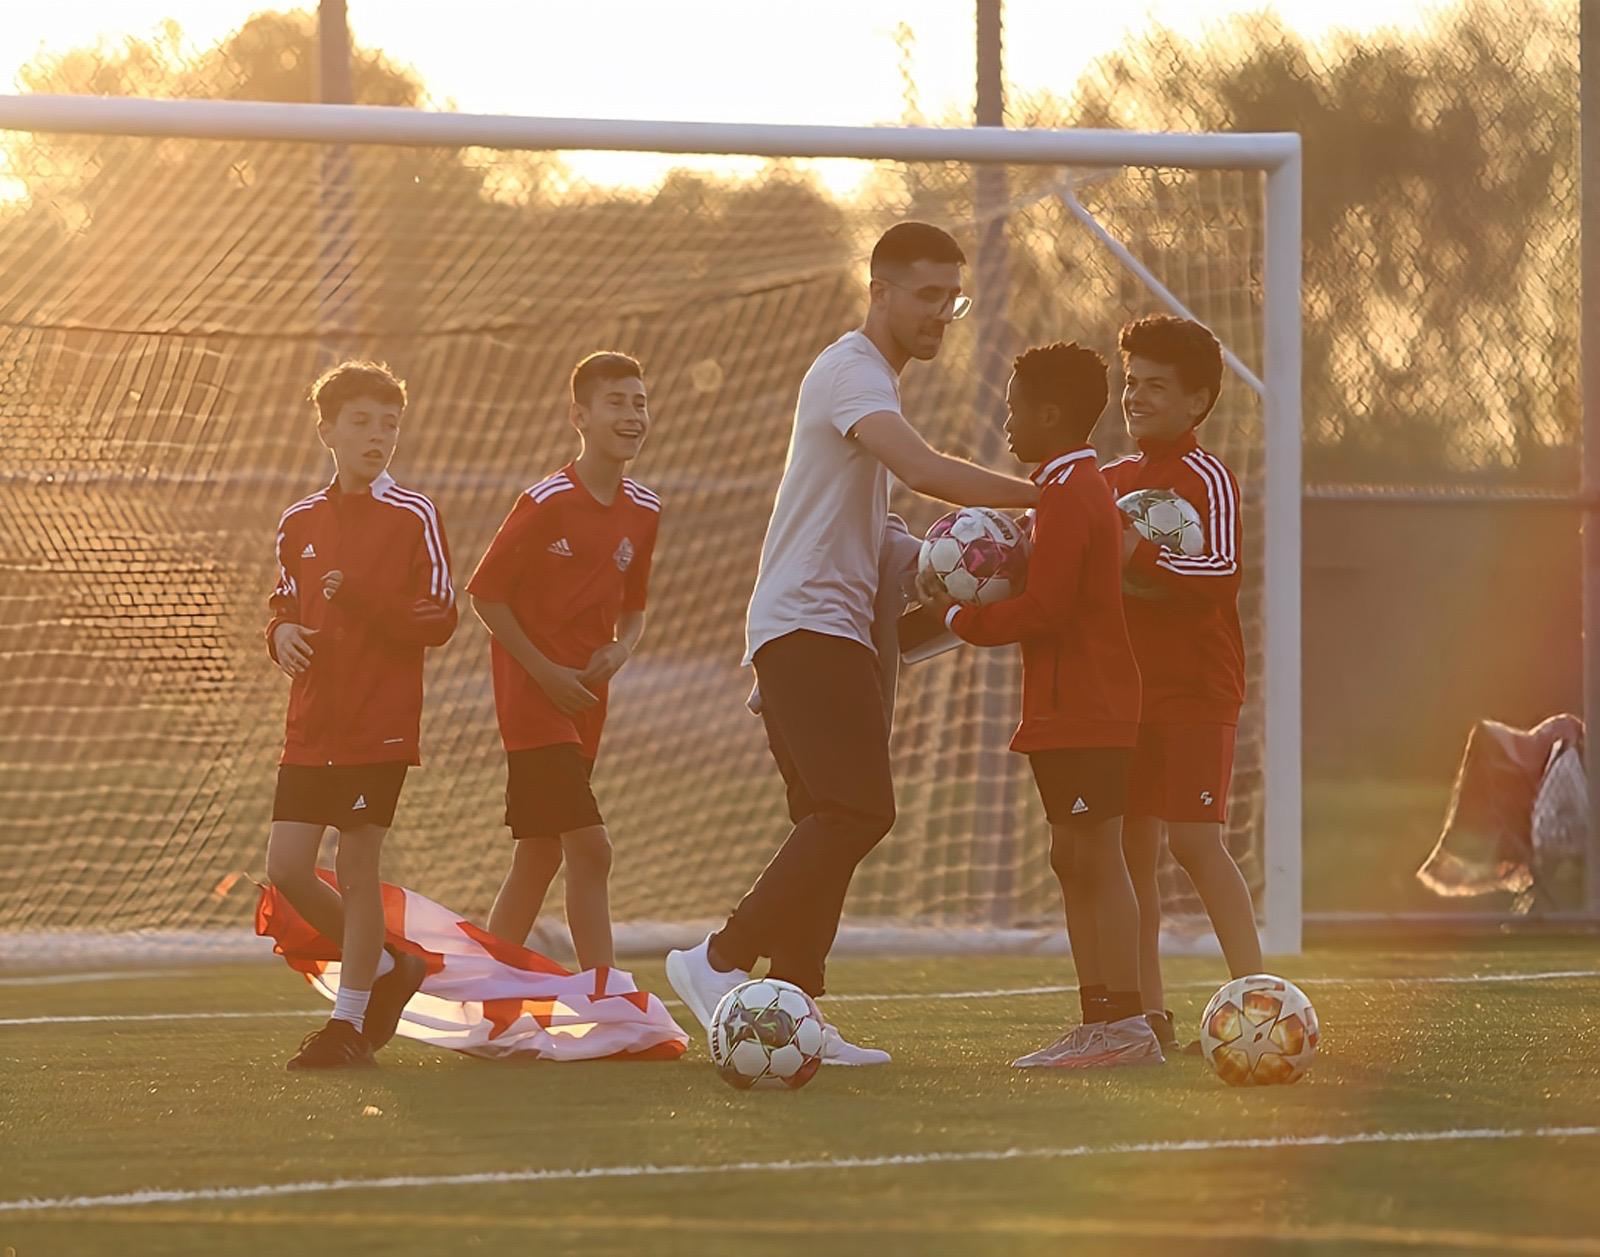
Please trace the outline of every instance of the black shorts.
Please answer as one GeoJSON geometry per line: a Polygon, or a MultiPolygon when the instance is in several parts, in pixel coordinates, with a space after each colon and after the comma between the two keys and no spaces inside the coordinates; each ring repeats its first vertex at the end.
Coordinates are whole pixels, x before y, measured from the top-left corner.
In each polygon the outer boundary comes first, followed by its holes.
{"type": "Polygon", "coordinates": [[[554,839],[571,831],[605,824],[589,784],[594,762],[584,756],[576,743],[566,743],[508,752],[505,822],[515,839],[554,839]]]}
{"type": "Polygon", "coordinates": [[[361,765],[316,766],[280,765],[272,813],[273,821],[317,824],[345,830],[365,825],[391,827],[408,766],[404,761],[361,765]]]}
{"type": "Polygon", "coordinates": [[[1030,752],[1029,757],[1038,790],[1048,819],[1052,824],[1073,825],[1092,825],[1123,816],[1126,812],[1130,772],[1133,756],[1133,748],[1058,748],[1030,752]]]}

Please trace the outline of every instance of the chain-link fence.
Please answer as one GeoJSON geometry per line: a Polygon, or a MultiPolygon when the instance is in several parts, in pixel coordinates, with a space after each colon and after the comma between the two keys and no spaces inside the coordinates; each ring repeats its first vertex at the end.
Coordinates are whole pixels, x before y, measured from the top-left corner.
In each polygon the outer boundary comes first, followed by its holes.
{"type": "MultiPolygon", "coordinates": [[[[1472,720],[1488,715],[1521,725],[1579,704],[1577,0],[1471,0],[1398,31],[1311,42],[1274,17],[1222,13],[1202,35],[1136,29],[1067,82],[1011,79],[1005,116],[1010,125],[1301,132],[1305,142],[1305,694],[1307,907],[1313,911],[1385,911],[1433,906],[1410,876],[1437,834],[1455,758],[1472,720]]],[[[317,98],[314,14],[251,14],[251,6],[209,5],[200,36],[170,26],[147,38],[40,53],[17,77],[26,90],[281,101],[317,98]]],[[[972,11],[965,4],[926,9],[890,25],[869,13],[831,38],[875,41],[892,113],[865,94],[862,116],[817,121],[970,121],[971,100],[948,90],[950,48],[971,68],[972,11]]],[[[716,209],[692,179],[642,167],[586,166],[581,157],[495,161],[483,211],[605,177],[640,203],[676,203],[686,221],[716,209]]],[[[362,104],[441,104],[465,89],[425,78],[426,58],[401,46],[387,56],[362,42],[379,25],[376,0],[352,0],[352,96],[362,104]]],[[[51,160],[81,166],[68,181],[83,193],[52,207],[48,231],[82,229],[116,172],[102,149],[54,140],[51,160]]],[[[762,208],[794,244],[785,266],[837,250],[838,225],[816,217],[813,240],[780,213],[786,190],[763,169],[772,200],[762,208]]],[[[1010,0],[1005,35],[1011,48],[1050,39],[1056,4],[1010,0]]],[[[419,154],[384,174],[417,186],[457,176],[456,167],[419,154]]],[[[496,8],[463,1],[453,12],[463,39],[492,40],[496,8]]],[[[739,261],[695,249],[696,277],[739,261]]],[[[808,171],[844,199],[855,193],[819,164],[808,171]]],[[[495,259],[477,260],[473,283],[494,284],[495,259]]],[[[407,277],[396,277],[395,309],[408,309],[407,277]]],[[[261,177],[246,161],[232,174],[242,183],[261,177]]],[[[795,192],[794,212],[818,206],[795,192]]],[[[1192,276],[1161,276],[1180,291],[1192,276]]],[[[614,196],[606,214],[630,212],[614,196]]],[[[586,18],[605,25],[604,4],[586,18]]]]}

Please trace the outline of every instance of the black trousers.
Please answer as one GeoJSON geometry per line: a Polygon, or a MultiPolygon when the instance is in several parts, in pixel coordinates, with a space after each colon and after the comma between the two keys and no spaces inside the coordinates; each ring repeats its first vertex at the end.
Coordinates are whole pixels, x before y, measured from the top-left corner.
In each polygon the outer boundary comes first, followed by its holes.
{"type": "Polygon", "coordinates": [[[800,630],[763,645],[754,658],[769,744],[786,785],[793,830],[714,940],[720,957],[748,969],[763,955],[771,960],[770,976],[790,981],[814,996],[823,994],[826,957],[834,940],[854,868],[892,828],[895,812],[886,721],[876,652],[853,640],[800,630]]]}

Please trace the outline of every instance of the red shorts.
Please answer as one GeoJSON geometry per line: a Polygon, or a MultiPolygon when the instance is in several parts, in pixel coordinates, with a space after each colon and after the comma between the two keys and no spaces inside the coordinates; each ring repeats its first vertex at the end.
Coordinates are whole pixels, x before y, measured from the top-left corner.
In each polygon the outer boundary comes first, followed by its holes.
{"type": "Polygon", "coordinates": [[[1131,817],[1152,817],[1171,822],[1225,822],[1232,773],[1236,728],[1230,725],[1204,724],[1141,724],[1131,770],[1127,814],[1131,817]]]}

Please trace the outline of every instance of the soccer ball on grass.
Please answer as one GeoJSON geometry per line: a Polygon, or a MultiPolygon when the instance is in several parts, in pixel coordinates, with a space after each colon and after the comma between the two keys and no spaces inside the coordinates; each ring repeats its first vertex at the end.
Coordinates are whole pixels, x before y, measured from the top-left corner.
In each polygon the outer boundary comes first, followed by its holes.
{"type": "Polygon", "coordinates": [[[1306,1073],[1317,1053],[1320,1031],[1317,1015],[1307,996],[1290,981],[1271,975],[1257,974],[1231,980],[1212,997],[1202,1016],[1200,1038],[1203,1053],[1221,1079],[1237,1087],[1294,1083],[1306,1073]]]}
{"type": "Polygon", "coordinates": [[[767,978],[744,982],[723,996],[713,1015],[708,1038],[711,1057],[721,1077],[736,1089],[798,1089],[814,1076],[820,1064],[824,1041],[824,1020],[814,1001],[799,987],[782,980],[767,978]]]}

